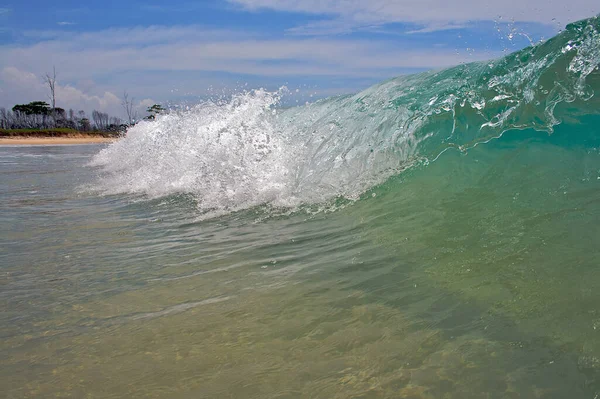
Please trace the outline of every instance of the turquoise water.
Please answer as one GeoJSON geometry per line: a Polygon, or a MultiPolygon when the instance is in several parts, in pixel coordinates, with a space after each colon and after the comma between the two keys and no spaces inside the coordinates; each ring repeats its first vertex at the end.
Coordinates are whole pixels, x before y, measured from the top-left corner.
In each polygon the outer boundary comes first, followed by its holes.
{"type": "Polygon", "coordinates": [[[276,106],[280,93],[253,91],[135,126],[123,140],[108,146],[0,147],[0,295],[2,299],[0,385],[8,397],[349,398],[593,398],[600,394],[600,124],[599,21],[592,19],[575,24],[550,41],[497,60],[389,80],[355,95],[329,99],[305,107],[282,109],[276,106]]]}

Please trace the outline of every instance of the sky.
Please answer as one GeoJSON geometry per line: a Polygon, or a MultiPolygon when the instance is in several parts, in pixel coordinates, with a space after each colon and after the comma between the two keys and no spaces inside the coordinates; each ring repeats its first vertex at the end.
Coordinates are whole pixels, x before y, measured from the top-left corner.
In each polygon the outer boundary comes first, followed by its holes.
{"type": "Polygon", "coordinates": [[[152,104],[188,104],[238,91],[261,87],[272,91],[286,85],[291,91],[284,101],[294,104],[333,95],[356,92],[380,81],[400,75],[498,57],[554,35],[568,23],[600,13],[600,2],[587,0],[554,1],[546,0],[230,0],[113,1],[57,0],[52,2],[37,0],[0,0],[0,107],[12,108],[15,104],[48,99],[48,91],[43,82],[44,74],[57,70],[57,106],[90,112],[94,109],[123,117],[122,96],[126,91],[141,111],[152,104]]]}

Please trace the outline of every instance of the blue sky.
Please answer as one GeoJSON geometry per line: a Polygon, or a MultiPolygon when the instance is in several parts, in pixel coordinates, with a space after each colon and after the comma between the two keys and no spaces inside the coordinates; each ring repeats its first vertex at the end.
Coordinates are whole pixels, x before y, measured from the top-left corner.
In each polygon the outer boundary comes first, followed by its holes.
{"type": "Polygon", "coordinates": [[[568,22],[600,13],[598,1],[580,0],[553,2],[547,0],[463,1],[421,0],[240,0],[115,1],[31,0],[26,1],[0,0],[0,107],[47,98],[41,77],[55,66],[58,77],[58,105],[67,108],[97,109],[122,116],[120,98],[126,89],[142,108],[152,103],[192,102],[205,97],[247,88],[264,87],[274,90],[286,84],[292,92],[287,101],[301,101],[359,90],[384,79],[427,69],[438,69],[464,62],[493,58],[553,35],[568,22]]]}

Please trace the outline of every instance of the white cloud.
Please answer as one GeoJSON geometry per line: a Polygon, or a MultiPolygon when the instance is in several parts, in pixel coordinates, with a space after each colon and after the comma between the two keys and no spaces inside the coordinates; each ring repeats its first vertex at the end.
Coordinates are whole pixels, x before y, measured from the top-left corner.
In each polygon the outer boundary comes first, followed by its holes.
{"type": "MultiPolygon", "coordinates": [[[[236,32],[228,32],[221,35],[195,27],[151,27],[113,30],[82,34],[75,37],[61,34],[51,39],[27,46],[0,46],[0,67],[14,67],[41,75],[55,65],[63,76],[68,76],[70,81],[89,79],[99,75],[116,75],[127,72],[180,71],[215,72],[263,76],[335,76],[368,77],[397,75],[407,68],[439,68],[457,64],[468,59],[462,54],[457,54],[456,49],[426,49],[412,48],[397,41],[355,40],[301,38],[276,39],[244,36],[236,32]]],[[[483,59],[492,58],[498,54],[482,53],[475,58],[483,59]]]]}
{"type": "Polygon", "coordinates": [[[67,21],[60,21],[62,22],[58,22],[56,23],[60,26],[65,26],[76,25],[76,23],[67,21]]]}
{"type": "Polygon", "coordinates": [[[214,85],[231,88],[240,86],[238,79],[284,84],[287,79],[316,79],[327,77],[350,80],[365,79],[372,81],[402,74],[408,70],[440,68],[478,59],[495,58],[499,53],[482,52],[472,56],[457,52],[455,48],[417,48],[399,40],[366,40],[295,37],[273,38],[239,31],[206,29],[197,26],[145,27],[123,28],[77,34],[56,31],[30,32],[28,39],[37,38],[37,42],[29,45],[17,44],[0,46],[0,85],[3,91],[0,105],[5,106],[46,98],[47,91],[40,78],[55,65],[61,85],[59,107],[96,109],[114,114],[122,115],[119,97],[125,88],[136,98],[156,97],[167,101],[172,98],[206,94],[206,89],[214,85]],[[209,76],[219,75],[217,80],[209,76]]]}
{"type": "Polygon", "coordinates": [[[528,22],[563,25],[572,21],[590,17],[600,12],[600,6],[597,0],[573,0],[566,2],[539,0],[503,0],[471,0],[458,2],[445,0],[299,0],[228,0],[248,10],[269,9],[279,11],[294,12],[329,17],[328,21],[318,21],[294,28],[290,32],[305,34],[321,34],[342,33],[366,27],[382,25],[390,23],[407,23],[420,24],[427,32],[436,29],[447,29],[474,21],[489,21],[501,18],[518,22],[528,22]],[[334,27],[333,31],[326,27],[334,27]]]}
{"type": "MultiPolygon", "coordinates": [[[[372,36],[369,40],[352,37],[314,37],[310,36],[348,33],[358,29],[376,33],[385,32],[385,24],[398,22],[407,23],[408,33],[414,34],[467,27],[474,21],[495,19],[501,16],[523,22],[548,23],[555,17],[565,22],[589,16],[598,11],[597,0],[573,0],[568,3],[547,4],[545,0],[464,1],[460,3],[436,0],[227,0],[247,10],[266,9],[307,14],[315,17],[311,21],[287,31],[296,34],[275,37],[247,31],[216,29],[197,26],[154,26],[107,29],[102,31],[73,33],[59,30],[23,32],[27,40],[9,45],[0,45],[0,105],[11,106],[15,103],[46,98],[46,90],[39,78],[56,66],[61,85],[60,106],[100,110],[121,115],[120,94],[125,89],[138,98],[152,97],[166,100],[179,96],[192,96],[214,84],[234,87],[236,79],[286,83],[286,79],[319,79],[332,78],[369,81],[385,78],[420,69],[442,68],[464,62],[498,57],[502,52],[479,52],[468,54],[461,48],[430,45],[418,47],[410,42],[406,34],[392,37],[388,35],[372,36]]],[[[350,90],[351,83],[339,83],[350,90]]],[[[325,92],[332,87],[325,86],[320,92],[325,92]]],[[[72,22],[57,22],[64,26],[72,22]]]]}
{"type": "MultiPolygon", "coordinates": [[[[339,90],[328,84],[318,90],[318,95],[352,91],[352,82],[369,82],[420,69],[440,68],[464,62],[498,57],[501,52],[478,52],[472,55],[454,47],[417,46],[408,41],[407,36],[372,35],[391,32],[386,25],[393,23],[406,23],[407,33],[415,34],[468,27],[475,21],[501,20],[551,25],[558,28],[571,21],[591,16],[600,11],[598,0],[571,0],[567,2],[548,2],[544,0],[465,0],[458,2],[443,0],[227,0],[236,7],[251,11],[266,9],[277,11],[302,13],[309,16],[308,22],[287,30],[291,35],[266,36],[251,31],[217,29],[198,26],[156,26],[117,28],[73,34],[62,29],[21,32],[26,40],[9,45],[0,45],[0,106],[11,107],[16,103],[47,99],[47,90],[40,78],[55,65],[59,76],[58,105],[64,108],[95,109],[122,116],[120,96],[124,88],[143,102],[142,107],[155,103],[150,97],[164,99],[198,95],[200,91],[215,85],[219,90],[239,86],[245,81],[283,83],[288,79],[325,80],[338,79],[339,90]],[[349,37],[322,37],[353,32],[358,30],[372,33],[368,41],[349,37]]],[[[0,15],[11,13],[9,8],[0,8],[0,15]]],[[[69,17],[58,26],[69,26],[69,17]]]]}

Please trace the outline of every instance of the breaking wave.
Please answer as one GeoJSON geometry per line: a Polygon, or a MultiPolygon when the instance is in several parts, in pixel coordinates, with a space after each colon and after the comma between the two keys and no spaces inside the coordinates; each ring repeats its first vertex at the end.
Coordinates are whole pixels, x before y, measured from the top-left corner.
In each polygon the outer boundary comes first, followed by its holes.
{"type": "Polygon", "coordinates": [[[329,98],[306,106],[284,109],[279,105],[286,88],[273,93],[261,89],[235,94],[227,101],[207,101],[183,111],[173,111],[152,121],[144,121],[129,129],[125,137],[104,149],[94,158],[92,165],[100,167],[99,189],[106,194],[126,193],[141,194],[152,198],[180,194],[193,195],[201,212],[224,213],[265,204],[277,207],[293,207],[303,204],[314,204],[342,197],[357,200],[365,191],[416,163],[434,160],[447,149],[454,148],[463,151],[515,129],[534,129],[552,133],[555,126],[580,115],[597,114],[600,106],[597,93],[600,88],[600,19],[595,17],[570,25],[555,38],[496,60],[462,65],[444,70],[394,78],[352,95],[329,98]]]}

